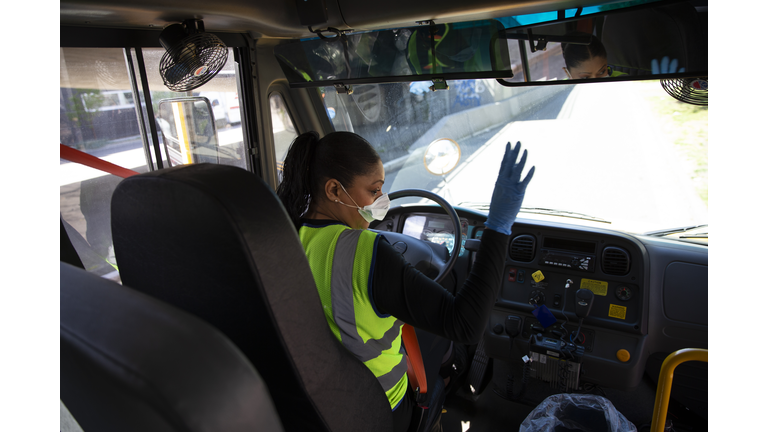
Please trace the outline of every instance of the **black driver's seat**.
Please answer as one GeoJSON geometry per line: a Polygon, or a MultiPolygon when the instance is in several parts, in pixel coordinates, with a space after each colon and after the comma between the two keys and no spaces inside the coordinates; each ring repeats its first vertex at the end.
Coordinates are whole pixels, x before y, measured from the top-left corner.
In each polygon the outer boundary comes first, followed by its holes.
{"type": "Polygon", "coordinates": [[[112,199],[112,233],[117,263],[123,283],[191,313],[213,325],[234,342],[261,374],[269,389],[284,428],[288,431],[390,431],[394,428],[391,410],[385,394],[372,373],[336,340],[327,324],[310,269],[296,231],[276,195],[261,179],[249,172],[235,167],[207,164],[198,164],[171,168],[126,178],[117,186],[112,199]]]}

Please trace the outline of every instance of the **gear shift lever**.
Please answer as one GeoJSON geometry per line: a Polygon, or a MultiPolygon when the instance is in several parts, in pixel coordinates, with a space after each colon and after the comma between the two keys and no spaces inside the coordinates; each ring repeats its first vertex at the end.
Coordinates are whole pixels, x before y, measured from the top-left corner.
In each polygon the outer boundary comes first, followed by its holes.
{"type": "Polygon", "coordinates": [[[576,291],[575,306],[575,312],[578,318],[582,319],[588,316],[591,310],[593,303],[594,297],[594,293],[587,289],[580,289],[576,291]]]}

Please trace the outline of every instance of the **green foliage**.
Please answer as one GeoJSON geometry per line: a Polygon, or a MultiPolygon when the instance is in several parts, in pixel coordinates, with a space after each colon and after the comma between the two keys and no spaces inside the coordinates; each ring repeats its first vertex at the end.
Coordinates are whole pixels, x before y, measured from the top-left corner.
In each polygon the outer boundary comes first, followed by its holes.
{"type": "Polygon", "coordinates": [[[649,84],[649,91],[646,97],[652,106],[660,122],[662,131],[667,135],[689,164],[689,175],[695,185],[698,194],[704,203],[708,205],[708,107],[694,105],[678,101],[664,92],[659,83],[655,81],[649,84]]]}

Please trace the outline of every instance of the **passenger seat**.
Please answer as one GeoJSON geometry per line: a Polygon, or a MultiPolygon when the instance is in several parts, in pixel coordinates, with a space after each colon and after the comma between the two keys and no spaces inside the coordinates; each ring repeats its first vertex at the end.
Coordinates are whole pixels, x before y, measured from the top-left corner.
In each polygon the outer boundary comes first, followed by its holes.
{"type": "Polygon", "coordinates": [[[218,331],[198,318],[139,292],[63,262],[60,266],[60,398],[83,431],[187,431],[191,432],[284,431],[266,386],[258,373],[239,350],[218,331]]]}

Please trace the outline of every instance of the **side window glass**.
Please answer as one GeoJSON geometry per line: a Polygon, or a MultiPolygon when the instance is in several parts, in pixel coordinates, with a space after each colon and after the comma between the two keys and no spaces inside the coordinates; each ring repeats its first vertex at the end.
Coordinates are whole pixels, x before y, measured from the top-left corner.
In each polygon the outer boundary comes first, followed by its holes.
{"type": "MultiPolygon", "coordinates": [[[[208,162],[232,165],[247,169],[237,86],[236,67],[232,50],[222,71],[205,85],[186,93],[173,92],[166,88],[158,71],[160,61],[165,51],[161,48],[142,49],[142,53],[147,73],[151,100],[147,104],[141,85],[137,83],[138,97],[133,93],[125,51],[120,48],[60,48],[60,143],[125,168],[140,172],[149,172],[152,161],[156,161],[149,117],[150,106],[160,148],[160,158],[164,167],[188,163],[208,162]],[[145,151],[139,122],[143,118],[150,148],[145,151]]],[[[110,206],[112,193],[122,179],[98,170],[60,159],[60,214],[67,233],[87,270],[111,279],[119,280],[118,265],[115,259],[110,226],[110,206]]],[[[135,50],[131,50],[133,68],[139,64],[135,50]]]]}
{"type": "Polygon", "coordinates": [[[212,79],[204,85],[189,92],[182,93],[170,91],[164,84],[162,78],[158,72],[161,60],[166,51],[162,48],[144,48],[142,52],[147,69],[149,86],[152,96],[152,106],[158,133],[164,166],[206,162],[237,166],[247,170],[240,107],[240,100],[237,88],[236,66],[232,49],[228,49],[228,58],[222,70],[212,79]],[[213,113],[212,119],[209,114],[209,108],[213,113]]]}
{"type": "MultiPolygon", "coordinates": [[[[60,52],[60,143],[134,171],[146,172],[148,168],[137,118],[137,113],[123,51],[119,49],[62,48],[60,52]]],[[[117,279],[118,275],[112,242],[110,223],[110,205],[111,195],[121,178],[72,162],[60,160],[60,214],[67,232],[86,269],[99,275],[117,279]]]]}
{"type": "Polygon", "coordinates": [[[276,159],[278,170],[278,182],[282,181],[282,172],[283,162],[290,146],[293,141],[298,135],[294,124],[289,114],[283,97],[278,93],[272,93],[269,98],[270,102],[272,124],[276,159]]]}

